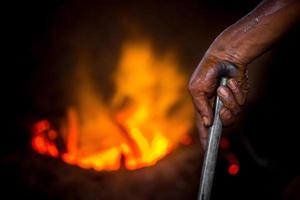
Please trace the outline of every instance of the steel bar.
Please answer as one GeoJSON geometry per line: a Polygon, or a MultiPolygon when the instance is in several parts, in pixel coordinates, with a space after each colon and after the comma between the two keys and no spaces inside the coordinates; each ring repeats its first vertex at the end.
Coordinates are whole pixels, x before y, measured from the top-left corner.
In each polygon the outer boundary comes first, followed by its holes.
{"type": "MultiPolygon", "coordinates": [[[[218,150],[219,142],[221,136],[222,130],[222,123],[219,114],[221,108],[223,104],[219,97],[217,95],[214,107],[214,120],[212,125],[209,130],[208,135],[207,147],[205,153],[202,166],[202,171],[201,175],[199,192],[198,196],[198,200],[209,200],[213,182],[216,163],[218,154],[218,150]]],[[[227,78],[222,78],[219,84],[225,86],[227,82],[227,78]]]]}

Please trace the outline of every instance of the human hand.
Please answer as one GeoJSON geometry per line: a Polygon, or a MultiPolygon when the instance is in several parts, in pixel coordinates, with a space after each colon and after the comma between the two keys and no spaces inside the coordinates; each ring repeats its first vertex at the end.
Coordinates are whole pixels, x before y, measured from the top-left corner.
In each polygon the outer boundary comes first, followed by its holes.
{"type": "Polygon", "coordinates": [[[211,55],[208,53],[203,58],[191,77],[189,85],[189,89],[193,99],[197,114],[196,123],[199,131],[201,144],[202,144],[203,149],[206,145],[208,134],[208,129],[211,125],[213,121],[213,111],[212,107],[216,94],[218,95],[223,103],[223,106],[219,112],[223,125],[227,126],[232,124],[236,120],[240,113],[241,109],[245,102],[248,90],[248,81],[246,65],[239,64],[227,61],[221,58],[221,56],[211,55]],[[224,75],[228,76],[229,80],[226,86],[218,86],[219,80],[224,75]]]}

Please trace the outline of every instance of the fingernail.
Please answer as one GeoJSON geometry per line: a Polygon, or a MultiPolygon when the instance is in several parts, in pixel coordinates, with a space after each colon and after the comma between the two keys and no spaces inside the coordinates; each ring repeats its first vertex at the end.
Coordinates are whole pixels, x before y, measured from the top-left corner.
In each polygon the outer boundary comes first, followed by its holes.
{"type": "Polygon", "coordinates": [[[229,87],[234,90],[237,88],[236,85],[237,84],[235,80],[234,79],[230,79],[228,83],[229,87]]]}
{"type": "Polygon", "coordinates": [[[227,96],[228,95],[227,92],[224,87],[220,87],[218,90],[219,94],[222,96],[227,96]]]}
{"type": "Polygon", "coordinates": [[[224,118],[228,120],[232,118],[231,112],[229,110],[225,110],[222,114],[223,118],[224,118]]]}
{"type": "Polygon", "coordinates": [[[202,118],[203,122],[205,126],[209,126],[209,119],[205,116],[203,117],[202,118]]]}

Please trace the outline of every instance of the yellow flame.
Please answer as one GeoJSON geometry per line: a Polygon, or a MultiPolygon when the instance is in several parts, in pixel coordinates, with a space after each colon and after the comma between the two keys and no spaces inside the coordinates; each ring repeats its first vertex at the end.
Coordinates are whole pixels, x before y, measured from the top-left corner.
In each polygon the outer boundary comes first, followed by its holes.
{"type": "Polygon", "coordinates": [[[178,62],[175,55],[170,51],[162,55],[157,56],[148,41],[130,41],[123,45],[117,68],[114,74],[115,92],[111,100],[108,104],[103,101],[93,86],[88,69],[87,63],[80,63],[78,67],[79,84],[78,89],[78,107],[69,107],[67,113],[67,118],[63,123],[60,130],[65,137],[67,152],[62,155],[62,159],[68,163],[77,165],[84,168],[93,168],[97,170],[118,170],[123,164],[128,169],[136,169],[142,167],[153,165],[177,146],[181,139],[185,137],[192,124],[192,107],[185,89],[187,80],[187,76],[183,72],[179,70],[178,62]]]}

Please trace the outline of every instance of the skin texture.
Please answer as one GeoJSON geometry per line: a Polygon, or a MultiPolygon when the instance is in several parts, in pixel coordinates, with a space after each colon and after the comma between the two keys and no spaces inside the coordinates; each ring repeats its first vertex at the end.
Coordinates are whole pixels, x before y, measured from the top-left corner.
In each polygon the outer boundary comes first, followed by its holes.
{"type": "Polygon", "coordinates": [[[265,0],[259,4],[256,8],[237,22],[229,27],[220,34],[211,45],[195,70],[189,82],[189,88],[196,110],[196,123],[199,131],[201,144],[205,148],[208,135],[208,129],[211,125],[213,120],[213,112],[212,105],[216,94],[220,97],[224,105],[219,113],[224,126],[233,124],[238,117],[246,100],[246,97],[249,89],[247,71],[247,65],[266,51],[295,24],[300,20],[300,0],[265,0]],[[235,66],[235,73],[229,74],[229,80],[227,86],[218,87],[218,81],[221,75],[221,66],[227,63],[230,63],[235,66]]]}

